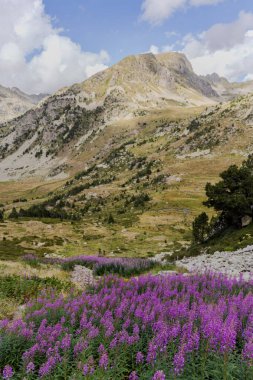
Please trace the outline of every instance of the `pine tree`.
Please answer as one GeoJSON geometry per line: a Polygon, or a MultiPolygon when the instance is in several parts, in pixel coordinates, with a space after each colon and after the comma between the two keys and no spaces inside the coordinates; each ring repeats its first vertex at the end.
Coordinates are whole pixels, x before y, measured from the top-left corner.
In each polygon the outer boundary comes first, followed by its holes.
{"type": "Polygon", "coordinates": [[[13,207],[11,213],[9,215],[9,219],[16,219],[20,216],[19,215],[15,207],[13,207]]]}
{"type": "Polygon", "coordinates": [[[115,222],[115,221],[111,213],[110,213],[108,218],[108,222],[107,220],[108,224],[114,224],[115,222]]]}
{"type": "Polygon", "coordinates": [[[197,216],[193,222],[192,226],[193,232],[192,230],[194,240],[195,242],[202,243],[208,238],[209,226],[209,222],[208,224],[209,219],[207,214],[204,212],[197,216]]]}

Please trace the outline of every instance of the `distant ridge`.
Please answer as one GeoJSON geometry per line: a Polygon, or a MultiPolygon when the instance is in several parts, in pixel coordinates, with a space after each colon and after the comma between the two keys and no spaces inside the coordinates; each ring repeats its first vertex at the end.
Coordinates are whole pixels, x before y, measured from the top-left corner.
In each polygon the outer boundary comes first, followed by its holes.
{"type": "Polygon", "coordinates": [[[28,95],[23,92],[16,87],[10,88],[5,87],[0,85],[0,123],[5,122],[20,115],[24,113],[35,105],[39,103],[44,97],[48,96],[44,94],[34,95],[28,95]]]}

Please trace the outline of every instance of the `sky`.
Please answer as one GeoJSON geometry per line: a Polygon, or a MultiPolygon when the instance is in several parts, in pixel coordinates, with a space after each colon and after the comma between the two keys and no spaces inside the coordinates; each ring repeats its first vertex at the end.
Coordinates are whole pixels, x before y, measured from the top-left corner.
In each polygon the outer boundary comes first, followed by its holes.
{"type": "Polygon", "coordinates": [[[0,0],[0,84],[9,87],[17,87],[28,93],[51,93],[62,87],[81,81],[113,64],[128,55],[150,52],[155,54],[168,51],[178,51],[186,54],[197,74],[205,75],[214,72],[233,81],[253,80],[253,0],[247,0],[0,0]]]}

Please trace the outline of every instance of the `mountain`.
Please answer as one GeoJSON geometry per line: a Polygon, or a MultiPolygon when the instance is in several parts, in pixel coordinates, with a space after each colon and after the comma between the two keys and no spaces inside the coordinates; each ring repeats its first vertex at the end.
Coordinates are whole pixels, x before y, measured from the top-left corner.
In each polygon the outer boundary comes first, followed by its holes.
{"type": "Polygon", "coordinates": [[[108,126],[123,120],[128,120],[150,114],[159,110],[177,107],[189,108],[195,106],[212,105],[218,100],[218,96],[208,81],[196,75],[193,71],[190,63],[183,54],[175,53],[167,53],[156,55],[150,53],[128,57],[110,68],[97,74],[83,82],[61,90],[45,99],[39,106],[30,110],[23,115],[7,123],[1,125],[1,151],[0,178],[4,179],[38,175],[47,176],[66,176],[65,172],[74,156],[86,150],[87,145],[102,133],[107,133],[108,126]]]}
{"type": "Polygon", "coordinates": [[[191,64],[183,54],[171,52],[155,55],[151,53],[127,57],[112,67],[98,74],[82,83],[71,87],[67,92],[74,95],[79,94],[80,98],[79,101],[82,106],[93,108],[113,100],[120,104],[127,105],[126,113],[129,111],[148,109],[149,110],[166,107],[168,103],[174,102],[180,105],[201,105],[210,102],[210,98],[218,97],[216,93],[206,80],[196,75],[193,71],[191,64]]]}
{"type": "Polygon", "coordinates": [[[17,94],[17,95],[26,99],[30,102],[36,105],[37,104],[45,98],[49,96],[49,94],[39,93],[41,94],[29,94],[29,95],[23,92],[19,89],[16,87],[12,87],[11,90],[12,92],[17,94]]]}
{"type": "Polygon", "coordinates": [[[0,123],[5,122],[18,116],[24,113],[33,107],[43,99],[46,95],[42,94],[36,95],[27,95],[17,88],[7,88],[0,85],[0,123]]]}
{"type": "Polygon", "coordinates": [[[138,136],[142,129],[141,124],[136,123],[136,120],[151,117],[162,111],[169,112],[178,111],[185,115],[191,116],[193,108],[198,106],[199,112],[206,107],[211,107],[228,99],[232,99],[239,94],[247,93],[251,88],[251,83],[233,84],[215,74],[204,77],[195,74],[190,63],[184,55],[180,53],[171,52],[155,55],[151,53],[128,57],[111,67],[95,75],[81,83],[60,90],[53,95],[46,98],[36,107],[31,109],[24,114],[0,126],[0,158],[0,180],[17,179],[36,176],[46,179],[63,179],[79,170],[105,155],[120,141],[134,136],[138,136]]]}
{"type": "Polygon", "coordinates": [[[207,80],[212,87],[219,96],[223,101],[227,101],[231,100],[240,95],[245,95],[249,93],[253,92],[253,81],[239,82],[241,83],[233,82],[229,82],[226,78],[222,77],[220,77],[217,73],[214,73],[201,77],[206,80],[207,80]]]}

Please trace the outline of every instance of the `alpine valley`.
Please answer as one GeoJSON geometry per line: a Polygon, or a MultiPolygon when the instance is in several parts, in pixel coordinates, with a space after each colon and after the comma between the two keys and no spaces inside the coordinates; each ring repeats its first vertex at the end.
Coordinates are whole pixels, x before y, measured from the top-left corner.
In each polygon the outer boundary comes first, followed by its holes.
{"type": "Polygon", "coordinates": [[[108,254],[123,256],[150,256],[165,253],[176,256],[190,244],[192,220],[203,208],[205,182],[216,182],[220,172],[233,163],[240,164],[253,149],[253,82],[231,83],[215,74],[202,77],[195,74],[190,63],[183,54],[173,52],[155,55],[151,53],[128,57],[111,67],[82,82],[60,90],[42,100],[34,106],[38,99],[26,96],[16,89],[1,88],[1,97],[7,119],[14,115],[13,106],[18,98],[18,113],[25,112],[0,124],[0,199],[6,218],[4,226],[0,231],[0,258],[5,259],[11,249],[13,258],[27,253],[69,255],[84,252],[91,254],[103,250],[108,254]],[[11,93],[13,101],[3,103],[11,93]]]}

